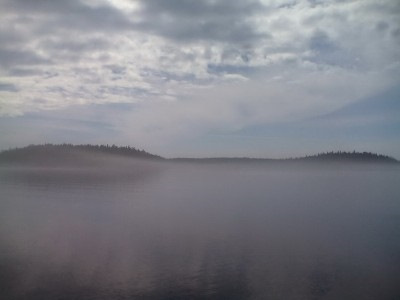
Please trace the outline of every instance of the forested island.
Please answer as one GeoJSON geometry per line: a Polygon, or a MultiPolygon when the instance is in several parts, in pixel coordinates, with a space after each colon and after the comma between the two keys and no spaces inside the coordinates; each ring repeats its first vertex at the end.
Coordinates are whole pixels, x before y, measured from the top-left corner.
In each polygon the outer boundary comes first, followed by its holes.
{"type": "Polygon", "coordinates": [[[83,145],[63,144],[45,144],[41,145],[31,145],[24,147],[11,149],[0,152],[0,163],[7,164],[22,164],[59,165],[88,165],[101,163],[109,160],[113,158],[128,158],[146,160],[164,160],[160,156],[151,154],[143,150],[141,150],[128,146],[104,145],[93,145],[87,144],[83,145]]]}
{"type": "Polygon", "coordinates": [[[0,163],[7,164],[39,164],[43,165],[66,164],[70,165],[83,164],[87,162],[102,161],[112,158],[127,158],[156,161],[173,162],[217,163],[246,163],[309,162],[341,162],[345,163],[352,162],[383,163],[399,163],[396,159],[385,155],[368,152],[347,152],[343,151],[331,152],[327,152],[309,156],[293,158],[276,159],[260,158],[236,157],[198,158],[179,158],[167,159],[130,146],[102,145],[92,145],[88,144],[84,145],[62,144],[44,144],[42,145],[31,145],[24,147],[11,149],[0,152],[0,163]]]}

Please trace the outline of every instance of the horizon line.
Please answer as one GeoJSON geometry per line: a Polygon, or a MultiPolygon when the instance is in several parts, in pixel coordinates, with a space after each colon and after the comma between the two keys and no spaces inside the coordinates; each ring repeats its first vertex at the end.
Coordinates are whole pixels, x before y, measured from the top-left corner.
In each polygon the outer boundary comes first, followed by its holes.
{"type": "Polygon", "coordinates": [[[360,155],[372,155],[383,158],[391,159],[397,162],[400,162],[397,158],[385,154],[370,152],[372,151],[358,151],[354,149],[350,151],[343,150],[329,151],[318,152],[313,154],[306,154],[301,156],[285,157],[278,158],[264,157],[236,156],[216,156],[194,157],[179,156],[173,157],[165,157],[158,154],[151,153],[146,150],[129,145],[103,144],[93,144],[63,143],[44,143],[40,144],[30,144],[26,146],[18,147],[10,147],[7,149],[0,150],[0,154],[6,152],[30,147],[47,146],[53,146],[86,147],[97,147],[114,148],[121,149],[126,148],[140,152],[143,152],[152,156],[167,160],[216,160],[220,159],[245,160],[268,160],[272,161],[287,160],[295,160],[311,158],[315,158],[322,155],[336,155],[341,154],[360,155]]]}

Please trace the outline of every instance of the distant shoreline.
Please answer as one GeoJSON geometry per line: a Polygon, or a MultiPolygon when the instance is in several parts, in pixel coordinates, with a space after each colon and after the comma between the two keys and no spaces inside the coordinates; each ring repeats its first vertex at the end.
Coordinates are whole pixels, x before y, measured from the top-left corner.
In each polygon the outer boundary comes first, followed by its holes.
{"type": "Polygon", "coordinates": [[[212,164],[217,163],[236,163],[245,164],[270,163],[274,164],[281,163],[313,163],[317,162],[330,163],[373,163],[396,164],[400,162],[396,159],[385,155],[368,152],[348,152],[342,151],[321,153],[314,155],[301,157],[277,159],[263,158],[235,157],[184,158],[166,158],[156,155],[128,146],[123,147],[112,145],[92,145],[88,144],[84,145],[60,144],[45,144],[43,145],[31,145],[24,147],[11,149],[0,152],[0,163],[11,164],[28,164],[55,165],[82,165],[103,163],[111,158],[115,159],[124,158],[138,159],[149,161],[204,163],[212,164]]]}

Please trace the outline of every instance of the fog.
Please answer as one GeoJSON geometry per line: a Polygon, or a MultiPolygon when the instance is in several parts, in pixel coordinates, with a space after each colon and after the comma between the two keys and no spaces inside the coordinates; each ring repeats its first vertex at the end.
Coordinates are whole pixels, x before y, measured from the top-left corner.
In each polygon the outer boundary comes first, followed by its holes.
{"type": "Polygon", "coordinates": [[[107,165],[48,168],[0,167],[0,289],[3,299],[274,299],[394,299],[400,296],[398,281],[400,277],[400,187],[400,168],[395,165],[361,164],[334,165],[320,164],[279,164],[154,162],[120,159],[107,165]]]}

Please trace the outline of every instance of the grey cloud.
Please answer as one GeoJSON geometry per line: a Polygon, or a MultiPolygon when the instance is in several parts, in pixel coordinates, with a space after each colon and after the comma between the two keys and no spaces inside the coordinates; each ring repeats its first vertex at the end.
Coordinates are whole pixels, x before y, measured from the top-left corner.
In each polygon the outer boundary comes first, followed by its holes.
{"type": "Polygon", "coordinates": [[[244,65],[242,66],[235,65],[229,64],[208,64],[207,69],[208,73],[213,74],[238,74],[242,75],[249,76],[253,75],[261,71],[261,68],[258,68],[244,65]]]}
{"type": "Polygon", "coordinates": [[[376,29],[379,31],[383,31],[387,30],[389,26],[386,22],[382,21],[378,22],[376,25],[376,29]]]}
{"type": "MultiPolygon", "coordinates": [[[[386,1],[374,8],[370,1],[339,4],[335,1],[309,0],[313,2],[288,0],[271,2],[267,7],[258,0],[135,0],[140,4],[138,10],[126,11],[112,5],[118,1],[48,0],[0,0],[0,66],[2,73],[11,77],[3,79],[21,87],[20,97],[28,103],[33,96],[52,100],[50,104],[56,107],[79,100],[84,103],[115,101],[125,101],[151,93],[156,98],[163,95],[180,97],[194,91],[193,87],[205,84],[212,86],[239,76],[224,76],[234,74],[245,75],[248,79],[267,78],[302,78],[317,65],[324,65],[319,71],[323,77],[326,70],[339,67],[351,72],[358,72],[357,64],[378,72],[389,64],[394,64],[398,56],[395,52],[400,32],[391,9],[399,7],[386,1]],[[35,87],[35,95],[27,88],[35,80],[41,83],[35,87]],[[59,77],[48,81],[42,80],[58,73],[59,77]],[[46,89],[47,85],[65,89],[46,89]],[[30,75],[37,78],[16,78],[30,75]],[[316,28],[320,29],[310,35],[310,31],[316,28]]],[[[22,111],[26,110],[27,104],[17,107],[22,111]]]]}
{"type": "Polygon", "coordinates": [[[324,52],[326,53],[331,52],[337,50],[337,46],[334,43],[328,36],[325,32],[321,31],[316,31],[313,35],[310,40],[310,46],[311,50],[319,52],[319,53],[324,52]]]}
{"type": "Polygon", "coordinates": [[[45,89],[47,95],[58,95],[67,98],[82,98],[80,99],[91,98],[98,99],[104,96],[101,94],[97,94],[84,86],[80,86],[73,90],[66,88],[63,86],[51,85],[53,86],[47,86],[45,89]]]}
{"type": "Polygon", "coordinates": [[[299,4],[297,1],[286,1],[288,2],[281,3],[277,5],[277,8],[282,9],[282,8],[284,9],[289,8],[289,9],[299,4]]]}
{"type": "Polygon", "coordinates": [[[41,56],[32,51],[21,50],[9,49],[4,49],[0,48],[0,66],[5,67],[10,67],[10,66],[14,67],[20,65],[31,65],[50,64],[51,60],[47,58],[41,56]]]}
{"type": "Polygon", "coordinates": [[[126,74],[126,72],[127,68],[124,66],[114,64],[104,65],[105,68],[110,70],[114,75],[122,75],[126,74]]]}
{"type": "Polygon", "coordinates": [[[186,72],[180,72],[179,74],[177,73],[160,70],[154,69],[146,68],[141,71],[141,76],[144,78],[160,78],[164,81],[166,82],[170,81],[187,82],[195,83],[200,85],[203,84],[208,84],[210,83],[210,79],[201,78],[197,78],[195,74],[186,72]]]}
{"type": "Polygon", "coordinates": [[[48,56],[58,60],[67,61],[73,61],[75,62],[83,59],[86,53],[92,54],[97,51],[103,53],[109,50],[111,46],[111,42],[105,39],[101,38],[86,37],[73,39],[69,38],[61,38],[52,36],[52,37],[45,39],[40,42],[40,47],[48,56]]]}
{"type": "Polygon", "coordinates": [[[2,5],[7,7],[11,11],[15,12],[19,12],[23,11],[32,13],[37,12],[43,14],[52,13],[56,11],[69,11],[73,10],[82,5],[80,1],[78,0],[65,1],[61,0],[37,0],[33,1],[27,0],[5,0],[2,5]]]}
{"type": "Polygon", "coordinates": [[[53,93],[67,94],[68,91],[63,87],[59,86],[50,86],[46,88],[46,91],[53,93]]]}
{"type": "Polygon", "coordinates": [[[91,51],[96,50],[103,50],[108,49],[111,45],[107,40],[99,38],[94,38],[89,37],[89,38],[84,40],[74,39],[63,39],[59,38],[55,39],[54,38],[42,41],[41,45],[46,49],[58,51],[81,52],[91,51]]]}
{"type": "Polygon", "coordinates": [[[14,45],[24,41],[25,37],[14,28],[10,26],[6,27],[3,23],[0,29],[0,45],[14,45]]]}
{"type": "Polygon", "coordinates": [[[236,60],[238,57],[242,62],[247,63],[250,61],[253,54],[251,49],[239,49],[231,47],[228,47],[224,48],[221,54],[221,60],[223,61],[236,60]]]}
{"type": "Polygon", "coordinates": [[[15,85],[10,83],[6,83],[0,82],[0,93],[1,91],[14,92],[18,92],[19,90],[15,85]]]}
{"type": "Polygon", "coordinates": [[[25,77],[29,76],[40,75],[43,73],[42,70],[33,69],[23,68],[16,67],[16,68],[9,69],[7,74],[10,76],[15,77],[25,77]]]}
{"type": "Polygon", "coordinates": [[[395,29],[391,32],[392,36],[396,38],[400,37],[400,28],[397,28],[395,29]]]}
{"type": "Polygon", "coordinates": [[[349,23],[350,27],[348,11],[346,10],[341,11],[337,11],[333,9],[328,9],[328,8],[323,12],[325,13],[314,13],[304,17],[303,21],[302,19],[302,24],[313,28],[317,27],[317,28],[325,21],[329,20],[334,23],[339,24],[349,23]]]}
{"type": "Polygon", "coordinates": [[[338,3],[353,2],[356,0],[334,0],[329,1],[323,0],[308,0],[311,6],[327,5],[331,5],[333,1],[334,2],[338,3]]]}
{"type": "Polygon", "coordinates": [[[339,46],[339,44],[332,40],[325,32],[321,31],[316,31],[312,36],[309,41],[309,48],[313,51],[313,55],[310,59],[310,61],[320,64],[325,64],[349,68],[357,67],[359,63],[356,58],[347,51],[339,46]]]}
{"type": "MultiPolygon", "coordinates": [[[[42,50],[61,50],[65,53],[76,53],[97,48],[105,49],[109,46],[104,40],[94,39],[84,42],[73,40],[68,40],[69,31],[76,31],[88,37],[92,34],[98,32],[110,32],[120,33],[126,31],[140,31],[179,41],[208,41],[227,42],[242,46],[248,46],[266,38],[270,37],[267,33],[259,32],[256,25],[252,23],[252,17],[260,13],[267,14],[267,9],[258,0],[234,1],[227,0],[215,1],[205,1],[151,0],[141,1],[141,12],[131,15],[110,5],[104,5],[90,6],[79,0],[62,1],[58,0],[39,0],[35,1],[23,0],[6,0],[0,4],[0,9],[15,15],[18,24],[22,25],[23,30],[17,31],[11,35],[3,30],[0,30],[0,40],[23,43],[35,37],[49,37],[41,42],[42,50]],[[53,39],[54,35],[63,38],[58,41],[53,39]]],[[[77,59],[73,54],[69,59],[77,59]]]]}
{"type": "Polygon", "coordinates": [[[111,94],[120,96],[131,97],[137,97],[144,96],[152,93],[146,89],[133,87],[125,86],[100,86],[97,90],[99,94],[111,94]]]}
{"type": "Polygon", "coordinates": [[[184,1],[178,0],[143,0],[141,1],[145,11],[156,14],[165,13],[170,13],[168,14],[184,17],[208,17],[212,16],[221,18],[225,15],[230,15],[243,16],[256,13],[256,12],[265,8],[259,1],[252,0],[238,1],[225,0],[215,1],[210,1],[188,0],[184,1]]]}
{"type": "Polygon", "coordinates": [[[259,2],[254,0],[240,1],[220,0],[222,1],[205,1],[191,0],[187,1],[169,0],[147,0],[141,1],[142,7],[143,20],[138,24],[141,29],[169,38],[182,41],[204,40],[215,41],[230,42],[244,44],[253,42],[258,39],[268,37],[268,35],[260,33],[251,22],[250,17],[262,12],[266,13],[266,8],[259,2]]]}
{"type": "Polygon", "coordinates": [[[85,30],[106,31],[111,29],[115,30],[119,30],[131,27],[132,24],[124,13],[117,9],[109,5],[95,6],[89,6],[78,0],[38,0],[34,1],[24,0],[8,0],[1,5],[9,11],[13,11],[18,14],[34,15],[38,15],[42,26],[38,26],[39,32],[47,32],[62,28],[85,30]]]}
{"type": "Polygon", "coordinates": [[[366,7],[367,10],[372,11],[379,13],[383,13],[389,15],[394,15],[398,17],[400,13],[400,2],[398,1],[394,1],[388,0],[386,1],[371,1],[367,2],[366,7]]]}

